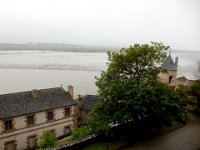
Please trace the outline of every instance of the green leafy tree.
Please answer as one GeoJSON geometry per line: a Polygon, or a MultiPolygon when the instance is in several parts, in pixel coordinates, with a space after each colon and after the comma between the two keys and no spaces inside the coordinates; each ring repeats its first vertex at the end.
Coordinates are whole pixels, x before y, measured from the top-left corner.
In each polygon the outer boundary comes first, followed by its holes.
{"type": "Polygon", "coordinates": [[[93,130],[90,126],[86,125],[85,126],[81,126],[81,127],[76,129],[72,131],[72,134],[68,140],[69,141],[71,141],[79,139],[84,138],[92,134],[93,134],[93,130]]]}
{"type": "Polygon", "coordinates": [[[194,82],[191,86],[190,84],[190,88],[189,95],[190,95],[196,98],[197,102],[197,106],[195,110],[195,111],[199,116],[200,114],[200,62],[199,63],[198,61],[197,68],[194,73],[194,77],[196,78],[195,84],[194,82]]]}
{"type": "Polygon", "coordinates": [[[162,70],[160,67],[161,63],[165,60],[166,56],[166,51],[170,47],[165,46],[161,43],[152,43],[150,44],[142,44],[144,45],[136,44],[128,48],[124,48],[117,52],[108,53],[108,67],[107,71],[103,71],[100,76],[97,80],[96,84],[99,89],[98,91],[101,101],[101,103],[97,105],[91,113],[91,117],[89,123],[92,128],[97,132],[109,131],[110,127],[120,124],[125,124],[131,121],[133,122],[137,122],[145,120],[158,124],[169,123],[174,120],[183,121],[188,117],[186,108],[188,97],[181,97],[179,91],[175,92],[166,85],[162,83],[158,79],[158,75],[162,70]]]}
{"type": "Polygon", "coordinates": [[[191,85],[190,88],[189,92],[188,93],[189,95],[194,97],[195,99],[196,97],[197,103],[195,110],[196,114],[200,115],[200,81],[197,81],[191,85]]]}
{"type": "Polygon", "coordinates": [[[40,139],[38,146],[40,150],[41,149],[52,148],[58,145],[59,142],[57,136],[56,137],[56,132],[45,131],[40,139]]]}
{"type": "Polygon", "coordinates": [[[195,97],[196,97],[199,107],[200,105],[200,82],[195,82],[197,83],[192,84],[190,88],[191,90],[191,95],[195,97]]]}

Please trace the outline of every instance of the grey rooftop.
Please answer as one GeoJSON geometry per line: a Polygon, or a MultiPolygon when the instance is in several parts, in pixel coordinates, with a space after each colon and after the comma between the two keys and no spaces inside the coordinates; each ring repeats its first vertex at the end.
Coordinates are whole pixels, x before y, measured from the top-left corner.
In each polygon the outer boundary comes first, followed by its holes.
{"type": "Polygon", "coordinates": [[[90,111],[100,100],[99,101],[99,96],[95,95],[84,95],[86,96],[81,96],[76,100],[78,104],[78,106],[82,109],[90,111]]]}
{"type": "Polygon", "coordinates": [[[62,87],[58,87],[54,88],[51,88],[47,89],[37,90],[22,92],[0,95],[0,119],[1,119],[18,116],[33,113],[49,110],[69,106],[77,104],[76,103],[72,98],[68,91],[67,93],[62,87]]]}
{"type": "Polygon", "coordinates": [[[174,62],[170,54],[169,55],[162,65],[162,68],[167,70],[170,71],[177,71],[177,67],[174,62]]]}

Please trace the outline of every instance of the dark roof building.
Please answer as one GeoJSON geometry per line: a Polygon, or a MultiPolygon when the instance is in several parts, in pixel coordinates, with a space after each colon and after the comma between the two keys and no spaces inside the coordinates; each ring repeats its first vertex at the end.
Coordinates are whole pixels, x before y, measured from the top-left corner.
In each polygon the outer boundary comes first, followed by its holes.
{"type": "Polygon", "coordinates": [[[82,109],[90,111],[100,100],[99,101],[99,96],[95,95],[87,95],[83,96],[78,96],[80,97],[76,100],[78,104],[78,107],[82,109]]]}
{"type": "Polygon", "coordinates": [[[26,114],[39,112],[48,110],[53,109],[60,108],[73,105],[76,105],[76,103],[72,98],[69,92],[66,92],[62,87],[59,87],[55,88],[51,88],[47,89],[37,90],[22,92],[0,95],[0,119],[18,116],[26,114]]]}
{"type": "Polygon", "coordinates": [[[177,66],[174,62],[170,54],[169,55],[165,61],[162,65],[162,68],[167,70],[170,71],[177,71],[177,66]]]}

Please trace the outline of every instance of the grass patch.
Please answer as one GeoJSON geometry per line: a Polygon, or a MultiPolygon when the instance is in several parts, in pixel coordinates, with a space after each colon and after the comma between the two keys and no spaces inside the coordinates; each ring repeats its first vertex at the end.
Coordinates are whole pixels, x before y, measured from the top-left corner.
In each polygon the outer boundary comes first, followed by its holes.
{"type": "Polygon", "coordinates": [[[119,141],[115,141],[113,142],[98,142],[88,146],[88,147],[83,148],[83,150],[114,150],[118,149],[128,144],[125,142],[119,141]],[[108,149],[107,148],[108,145],[108,149]]]}

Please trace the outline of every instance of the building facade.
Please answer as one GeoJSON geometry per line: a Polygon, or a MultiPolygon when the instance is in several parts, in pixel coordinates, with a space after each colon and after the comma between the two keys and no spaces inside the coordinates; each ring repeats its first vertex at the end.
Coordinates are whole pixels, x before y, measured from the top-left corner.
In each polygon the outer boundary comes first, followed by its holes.
{"type": "Polygon", "coordinates": [[[73,88],[71,91],[72,93],[67,92],[61,87],[57,87],[59,88],[54,88],[15,93],[0,95],[0,150],[17,150],[34,149],[44,131],[56,131],[58,137],[68,135],[72,129],[76,127],[77,123],[77,116],[75,111],[77,106],[75,101],[72,99],[73,93],[73,88]]]}
{"type": "Polygon", "coordinates": [[[86,124],[87,124],[89,115],[93,107],[99,102],[100,102],[99,96],[95,95],[86,95],[82,96],[78,95],[80,96],[76,99],[78,111],[77,110],[78,117],[77,122],[79,127],[80,126],[86,124]]]}

